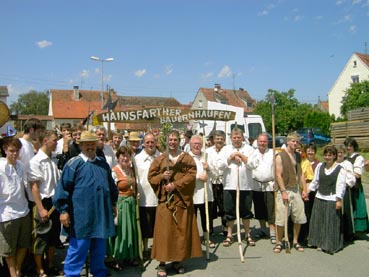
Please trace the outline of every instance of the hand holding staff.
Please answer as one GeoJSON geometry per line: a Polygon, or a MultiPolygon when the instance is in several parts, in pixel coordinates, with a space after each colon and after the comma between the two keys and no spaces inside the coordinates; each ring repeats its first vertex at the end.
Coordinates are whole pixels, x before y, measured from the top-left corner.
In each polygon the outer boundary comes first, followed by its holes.
{"type": "Polygon", "coordinates": [[[240,197],[239,178],[239,164],[237,164],[236,186],[236,210],[237,228],[237,234],[238,244],[241,262],[243,263],[244,262],[244,258],[242,244],[241,238],[240,223],[240,214],[239,210],[240,202],[240,197]]]}

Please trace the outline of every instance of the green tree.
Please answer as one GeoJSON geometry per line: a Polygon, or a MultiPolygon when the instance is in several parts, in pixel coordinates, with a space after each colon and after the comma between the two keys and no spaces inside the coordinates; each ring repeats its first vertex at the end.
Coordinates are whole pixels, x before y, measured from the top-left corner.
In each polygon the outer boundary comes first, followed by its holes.
{"type": "Polygon", "coordinates": [[[39,92],[32,90],[27,93],[19,95],[17,102],[13,102],[10,107],[11,114],[20,115],[18,114],[27,115],[47,115],[48,113],[49,101],[49,97],[47,92],[39,92]]]}
{"type": "Polygon", "coordinates": [[[369,107],[369,81],[361,81],[363,82],[353,83],[351,84],[350,88],[346,89],[345,94],[345,95],[342,99],[341,104],[342,102],[341,110],[341,114],[345,119],[347,116],[348,111],[359,108],[364,107],[369,107]]]}
{"type": "Polygon", "coordinates": [[[304,122],[304,126],[307,127],[319,127],[322,131],[326,135],[330,134],[330,123],[332,122],[332,118],[329,114],[328,112],[323,112],[319,110],[315,110],[306,114],[304,122]]]}
{"type": "Polygon", "coordinates": [[[294,97],[295,91],[294,89],[290,89],[289,91],[285,92],[280,92],[275,90],[269,89],[267,94],[265,100],[259,101],[256,105],[254,113],[261,115],[266,126],[267,130],[272,131],[272,122],[271,117],[272,113],[271,104],[271,100],[274,94],[274,98],[275,130],[276,134],[286,134],[290,131],[298,129],[304,127],[304,118],[306,114],[312,110],[312,106],[306,103],[300,104],[298,100],[294,97]]]}

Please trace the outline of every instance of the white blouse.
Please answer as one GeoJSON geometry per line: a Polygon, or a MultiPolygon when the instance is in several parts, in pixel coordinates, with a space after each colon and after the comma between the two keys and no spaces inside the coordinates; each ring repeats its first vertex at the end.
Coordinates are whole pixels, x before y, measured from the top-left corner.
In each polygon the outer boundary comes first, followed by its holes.
{"type": "MultiPolygon", "coordinates": [[[[315,170],[314,177],[313,181],[309,184],[309,190],[313,191],[317,191],[316,198],[329,201],[336,201],[339,199],[343,199],[345,193],[346,185],[346,170],[342,167],[339,172],[336,182],[336,189],[335,193],[329,195],[325,195],[321,194],[318,190],[319,184],[319,175],[321,166],[325,164],[323,163],[319,163],[316,168],[315,170]]],[[[331,175],[339,164],[337,163],[336,163],[328,169],[324,168],[324,171],[326,175],[331,175]]]]}

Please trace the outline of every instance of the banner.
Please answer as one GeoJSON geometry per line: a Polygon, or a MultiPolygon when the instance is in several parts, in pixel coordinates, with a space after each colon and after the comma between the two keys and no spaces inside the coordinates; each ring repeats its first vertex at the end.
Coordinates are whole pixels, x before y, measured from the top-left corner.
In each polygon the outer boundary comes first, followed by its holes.
{"type": "Polygon", "coordinates": [[[232,111],[219,110],[189,109],[186,110],[178,108],[149,108],[145,109],[138,110],[120,111],[112,111],[99,114],[94,116],[93,122],[103,122],[142,123],[186,123],[192,120],[208,120],[225,121],[234,120],[236,113],[232,111]]]}

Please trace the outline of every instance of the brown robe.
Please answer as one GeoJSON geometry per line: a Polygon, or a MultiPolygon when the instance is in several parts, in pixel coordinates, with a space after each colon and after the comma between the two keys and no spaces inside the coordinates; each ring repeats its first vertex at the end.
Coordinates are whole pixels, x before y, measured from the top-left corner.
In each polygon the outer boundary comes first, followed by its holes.
{"type": "Polygon", "coordinates": [[[170,261],[182,261],[187,258],[202,256],[202,252],[196,218],[194,215],[193,196],[196,183],[196,164],[192,157],[187,153],[183,152],[178,158],[175,164],[169,161],[169,169],[173,171],[172,179],[168,182],[173,182],[176,189],[172,192],[173,197],[168,206],[167,202],[167,195],[164,186],[167,182],[162,179],[162,174],[166,169],[167,164],[166,155],[163,154],[156,158],[151,165],[148,175],[148,179],[159,200],[156,212],[156,220],[154,230],[153,245],[151,257],[161,262],[170,261]],[[174,215],[177,221],[174,220],[174,215]]]}

